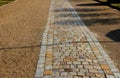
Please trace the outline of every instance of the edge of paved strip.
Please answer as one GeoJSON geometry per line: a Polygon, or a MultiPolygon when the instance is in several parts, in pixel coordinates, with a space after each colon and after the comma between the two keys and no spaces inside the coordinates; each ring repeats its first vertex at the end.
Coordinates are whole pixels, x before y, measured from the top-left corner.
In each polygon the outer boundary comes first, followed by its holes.
{"type": "MultiPolygon", "coordinates": [[[[109,66],[114,75],[114,77],[110,75],[106,75],[107,78],[112,78],[117,77],[115,78],[120,78],[120,74],[118,69],[116,67],[113,62],[103,48],[95,36],[94,33],[93,33],[87,28],[85,24],[78,15],[77,12],[76,12],[69,2],[66,3],[68,4],[66,5],[71,6],[69,7],[73,9],[72,11],[74,12],[72,12],[74,16],[76,16],[79,21],[76,22],[80,25],[80,30],[81,28],[84,32],[84,35],[89,38],[86,39],[89,41],[90,45],[94,44],[96,47],[100,47],[98,48],[101,54],[109,66]]],[[[51,24],[50,25],[51,19],[54,20],[54,17],[51,17],[52,11],[53,9],[52,5],[54,4],[55,0],[51,0],[51,3],[49,13],[48,21],[45,29],[43,33],[43,36],[41,49],[38,62],[36,71],[35,78],[39,78],[43,76],[43,71],[45,70],[40,68],[44,68],[45,56],[46,49],[46,45],[44,44],[47,44],[47,36],[49,28],[49,27],[51,24]]]]}
{"type": "Polygon", "coordinates": [[[47,23],[47,24],[43,33],[43,37],[42,41],[41,48],[40,52],[37,66],[36,71],[35,78],[41,78],[42,75],[43,77],[43,73],[44,69],[41,69],[41,63],[43,68],[44,68],[45,56],[46,49],[47,39],[47,35],[49,30],[49,26],[52,25],[50,23],[51,19],[54,19],[54,17],[52,18],[51,16],[53,7],[51,6],[54,4],[54,0],[51,0],[49,12],[47,23]]]}

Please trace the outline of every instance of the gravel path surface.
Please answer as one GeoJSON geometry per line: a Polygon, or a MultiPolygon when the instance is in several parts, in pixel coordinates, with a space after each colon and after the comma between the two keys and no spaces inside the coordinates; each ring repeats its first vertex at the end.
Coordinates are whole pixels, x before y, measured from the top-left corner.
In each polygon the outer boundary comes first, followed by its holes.
{"type": "Polygon", "coordinates": [[[42,33],[46,24],[48,15],[48,12],[50,4],[50,0],[16,0],[16,1],[0,7],[0,78],[33,78],[35,73],[35,69],[37,62],[40,48],[40,44],[42,37],[42,33]]]}

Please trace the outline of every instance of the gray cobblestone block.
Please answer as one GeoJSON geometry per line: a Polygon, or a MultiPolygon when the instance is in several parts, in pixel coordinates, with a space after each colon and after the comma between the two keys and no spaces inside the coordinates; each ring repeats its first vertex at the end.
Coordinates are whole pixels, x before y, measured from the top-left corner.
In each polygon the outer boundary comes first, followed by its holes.
{"type": "Polygon", "coordinates": [[[108,54],[104,53],[103,54],[105,54],[101,56],[104,56],[102,57],[109,58],[108,54]]]}
{"type": "Polygon", "coordinates": [[[99,72],[95,69],[93,69],[91,70],[90,68],[89,72],[93,73],[97,73],[99,72]]]}
{"type": "Polygon", "coordinates": [[[63,65],[63,68],[70,68],[70,65],[63,65]]]}
{"type": "Polygon", "coordinates": [[[93,69],[93,66],[91,65],[84,65],[84,68],[87,69],[93,69]]]}
{"type": "Polygon", "coordinates": [[[77,61],[81,61],[81,62],[86,60],[84,59],[77,59],[77,61]]]}
{"type": "Polygon", "coordinates": [[[98,60],[93,60],[92,59],[93,63],[98,63],[98,60]]]}
{"type": "Polygon", "coordinates": [[[77,67],[77,65],[72,65],[70,66],[72,69],[76,69],[77,67]]]}
{"type": "Polygon", "coordinates": [[[78,65],[79,70],[80,69],[83,69],[83,65],[78,65]]]}
{"type": "Polygon", "coordinates": [[[95,75],[96,74],[87,72],[86,75],[87,76],[91,77],[95,77],[95,75]]]}
{"type": "Polygon", "coordinates": [[[84,72],[82,73],[88,72],[88,69],[80,69],[80,72],[84,72]]]}
{"type": "Polygon", "coordinates": [[[73,76],[65,76],[67,77],[63,77],[66,78],[73,78],[73,76]]]}
{"type": "Polygon", "coordinates": [[[104,72],[101,68],[100,70],[99,68],[98,73],[103,74],[104,74],[104,72]]]}
{"type": "Polygon", "coordinates": [[[35,78],[43,78],[43,76],[35,76],[35,78]]]}
{"type": "Polygon", "coordinates": [[[85,74],[85,72],[78,72],[77,75],[82,76],[86,75],[85,74]]]}
{"type": "Polygon", "coordinates": [[[120,73],[114,73],[114,75],[116,78],[120,78],[120,73]]]}
{"type": "Polygon", "coordinates": [[[74,62],[72,63],[76,65],[77,64],[81,64],[81,62],[74,62]]]}
{"type": "Polygon", "coordinates": [[[38,64],[44,64],[45,62],[45,60],[40,60],[39,59],[38,64]]]}
{"type": "Polygon", "coordinates": [[[107,64],[107,62],[105,61],[99,61],[99,64],[107,64]]]}
{"type": "Polygon", "coordinates": [[[37,69],[35,77],[39,77],[44,75],[43,74],[44,69],[37,69]]]}
{"type": "Polygon", "coordinates": [[[106,60],[102,58],[98,58],[98,60],[99,62],[104,61],[106,60]]]}
{"type": "Polygon", "coordinates": [[[90,59],[86,59],[87,62],[92,62],[92,60],[90,59]]]}
{"type": "Polygon", "coordinates": [[[69,64],[71,65],[73,63],[71,61],[66,63],[69,64]]]}
{"type": "Polygon", "coordinates": [[[52,69],[52,65],[47,65],[46,64],[45,69],[50,70],[52,69]]]}
{"type": "Polygon", "coordinates": [[[61,72],[61,76],[67,76],[69,74],[66,72],[61,72]]]}
{"type": "Polygon", "coordinates": [[[60,76],[60,71],[59,73],[58,69],[53,69],[52,75],[55,76],[60,76]]]}
{"type": "Polygon", "coordinates": [[[100,56],[95,56],[99,59],[102,59],[104,57],[100,56]]]}
{"type": "Polygon", "coordinates": [[[110,62],[109,67],[113,68],[117,67],[112,63],[111,64],[110,62]]]}
{"type": "Polygon", "coordinates": [[[39,64],[38,66],[37,64],[37,68],[44,68],[44,64],[39,64]]]}
{"type": "Polygon", "coordinates": [[[75,72],[70,72],[67,74],[73,75],[77,75],[77,73],[75,72]]]}
{"type": "Polygon", "coordinates": [[[106,75],[107,78],[115,78],[115,76],[111,75],[106,75]]]}
{"type": "Polygon", "coordinates": [[[86,62],[82,62],[83,65],[88,65],[90,63],[86,62]]]}
{"type": "Polygon", "coordinates": [[[39,60],[40,61],[42,62],[45,61],[45,57],[40,57],[39,60]]]}
{"type": "Polygon", "coordinates": [[[115,73],[119,73],[119,70],[116,68],[111,68],[111,71],[115,73]]]}
{"type": "Polygon", "coordinates": [[[108,64],[114,64],[114,62],[112,61],[107,61],[108,64]]]}
{"type": "Polygon", "coordinates": [[[102,68],[98,65],[99,66],[93,66],[93,69],[100,69],[102,68]]]}
{"type": "Polygon", "coordinates": [[[45,57],[45,53],[40,53],[39,57],[45,57]]]}
{"type": "Polygon", "coordinates": [[[53,64],[54,65],[59,65],[60,63],[60,61],[56,59],[55,60],[53,64]]]}

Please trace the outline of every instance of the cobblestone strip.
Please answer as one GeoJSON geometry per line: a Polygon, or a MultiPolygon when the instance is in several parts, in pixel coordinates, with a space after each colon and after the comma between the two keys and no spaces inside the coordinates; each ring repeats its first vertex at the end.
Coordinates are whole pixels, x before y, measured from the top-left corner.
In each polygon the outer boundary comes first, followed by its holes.
{"type": "MultiPolygon", "coordinates": [[[[39,56],[37,67],[36,71],[35,78],[43,78],[44,74],[44,71],[46,67],[45,66],[45,61],[47,48],[46,47],[48,46],[46,46],[48,42],[47,40],[48,30],[49,32],[49,27],[51,24],[51,20],[53,20],[53,17],[50,16],[54,16],[52,14],[54,13],[52,13],[54,2],[54,0],[52,0],[51,3],[49,13],[49,15],[46,27],[43,33],[43,37],[41,46],[41,50],[39,56]]],[[[49,76],[49,78],[50,78],[50,77],[49,76]]]]}
{"type": "Polygon", "coordinates": [[[47,26],[43,34],[43,39],[41,48],[40,55],[38,62],[37,69],[36,73],[35,78],[77,78],[120,78],[120,75],[118,70],[115,66],[113,62],[111,60],[108,55],[104,50],[95,36],[94,33],[90,32],[89,30],[82,21],[74,9],[69,3],[67,0],[52,0],[50,12],[48,20],[47,26]]]}

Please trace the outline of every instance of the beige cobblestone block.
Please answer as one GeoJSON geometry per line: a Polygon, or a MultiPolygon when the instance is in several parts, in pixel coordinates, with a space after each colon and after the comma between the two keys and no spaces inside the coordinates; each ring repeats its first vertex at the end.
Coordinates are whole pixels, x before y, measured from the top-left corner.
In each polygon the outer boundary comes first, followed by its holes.
{"type": "Polygon", "coordinates": [[[44,75],[52,75],[52,70],[45,70],[44,73],[44,75]]]}
{"type": "Polygon", "coordinates": [[[105,64],[102,64],[100,65],[103,70],[108,70],[109,68],[109,66],[105,64]]]}

